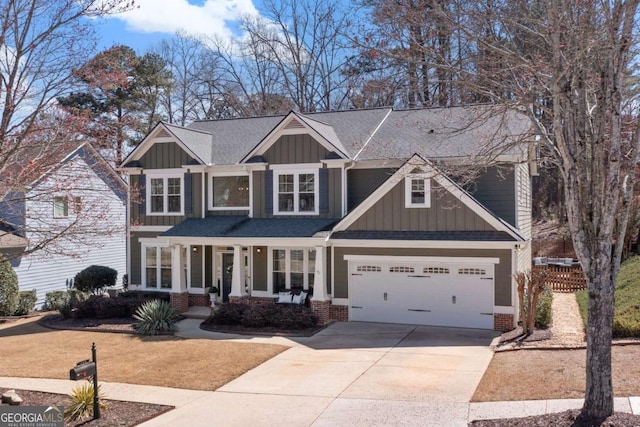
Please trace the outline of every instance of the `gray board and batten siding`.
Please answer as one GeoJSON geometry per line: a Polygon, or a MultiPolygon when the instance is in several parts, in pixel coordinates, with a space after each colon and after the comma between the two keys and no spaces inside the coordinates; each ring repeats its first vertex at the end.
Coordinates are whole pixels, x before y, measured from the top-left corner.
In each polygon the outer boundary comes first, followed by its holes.
{"type": "Polygon", "coordinates": [[[141,284],[142,256],[142,246],[138,239],[143,238],[154,238],[162,234],[158,232],[146,232],[132,231],[129,238],[130,240],[129,250],[130,254],[129,256],[131,263],[131,270],[129,280],[129,284],[141,284]]]}
{"type": "Polygon", "coordinates": [[[449,249],[427,248],[362,248],[334,247],[334,281],[333,298],[348,298],[348,279],[349,275],[348,262],[344,259],[344,255],[363,255],[386,256],[452,257],[452,261],[457,257],[492,257],[499,258],[499,263],[495,265],[494,280],[495,287],[494,304],[498,306],[512,306],[511,288],[512,280],[512,251],[508,249],[449,249]]]}
{"type": "Polygon", "coordinates": [[[299,134],[297,135],[283,135],[270,147],[266,150],[263,156],[266,162],[270,164],[294,164],[317,163],[326,158],[329,153],[327,149],[307,134],[299,134]]]}
{"type": "Polygon", "coordinates": [[[516,223],[516,202],[515,175],[513,165],[509,164],[490,167],[480,173],[473,183],[465,186],[467,191],[482,204],[498,216],[513,226],[518,227],[516,223]]]}
{"type": "Polygon", "coordinates": [[[362,215],[352,224],[347,229],[351,231],[359,230],[376,231],[494,231],[495,229],[470,208],[465,205],[455,196],[437,184],[435,180],[431,180],[431,208],[405,208],[405,185],[404,180],[400,180],[395,186],[362,215]]]}
{"type": "Polygon", "coordinates": [[[182,165],[190,164],[193,159],[175,142],[156,142],[145,152],[139,160],[140,167],[144,169],[167,169],[182,168],[182,165]]]}

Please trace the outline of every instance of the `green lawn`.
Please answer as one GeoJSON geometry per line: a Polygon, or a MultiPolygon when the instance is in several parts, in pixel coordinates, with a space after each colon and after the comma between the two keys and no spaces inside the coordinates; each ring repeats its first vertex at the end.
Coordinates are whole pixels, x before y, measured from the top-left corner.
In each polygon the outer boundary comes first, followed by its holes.
{"type": "MultiPolygon", "coordinates": [[[[615,313],[613,331],[614,338],[631,337],[640,337],[640,256],[635,256],[628,259],[622,264],[616,287],[615,296],[615,313]]],[[[579,291],[576,295],[583,319],[586,323],[587,307],[587,301],[588,295],[587,291],[579,291]]]]}

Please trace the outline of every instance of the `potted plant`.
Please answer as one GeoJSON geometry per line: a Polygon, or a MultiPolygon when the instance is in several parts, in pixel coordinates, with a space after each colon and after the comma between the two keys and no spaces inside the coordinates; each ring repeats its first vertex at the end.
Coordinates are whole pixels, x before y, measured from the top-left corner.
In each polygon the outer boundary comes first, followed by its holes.
{"type": "Polygon", "coordinates": [[[219,290],[216,286],[213,286],[209,288],[209,292],[211,307],[214,307],[217,299],[219,290]]]}

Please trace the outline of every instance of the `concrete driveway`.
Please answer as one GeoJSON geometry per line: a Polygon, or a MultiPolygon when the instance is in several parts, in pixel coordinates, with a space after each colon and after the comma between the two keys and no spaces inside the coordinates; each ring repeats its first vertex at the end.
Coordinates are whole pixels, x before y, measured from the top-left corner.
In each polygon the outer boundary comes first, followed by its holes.
{"type": "Polygon", "coordinates": [[[467,426],[468,403],[492,356],[489,345],[498,334],[491,331],[371,323],[349,322],[334,324],[312,337],[295,339],[291,348],[227,384],[214,393],[175,410],[144,425],[297,426],[379,426],[388,425],[467,426]]]}

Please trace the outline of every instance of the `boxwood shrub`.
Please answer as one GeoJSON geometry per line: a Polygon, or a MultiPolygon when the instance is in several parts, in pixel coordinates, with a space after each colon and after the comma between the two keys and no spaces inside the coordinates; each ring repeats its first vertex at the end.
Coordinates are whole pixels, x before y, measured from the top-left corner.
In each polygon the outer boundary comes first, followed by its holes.
{"type": "Polygon", "coordinates": [[[14,314],[18,316],[26,315],[34,311],[37,300],[37,294],[35,289],[30,291],[20,291],[18,295],[18,303],[17,308],[14,314]]]}
{"type": "Polygon", "coordinates": [[[217,325],[241,325],[247,328],[272,328],[286,330],[298,330],[315,327],[317,324],[317,318],[309,308],[303,306],[290,304],[268,304],[254,305],[250,306],[245,304],[232,303],[228,303],[220,306],[207,321],[208,324],[217,325]]]}

